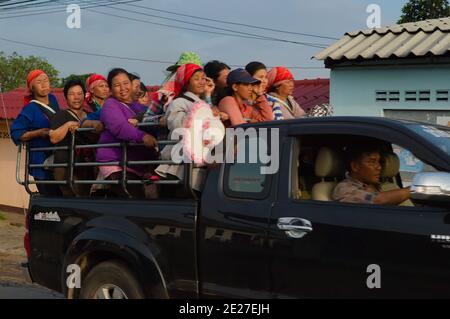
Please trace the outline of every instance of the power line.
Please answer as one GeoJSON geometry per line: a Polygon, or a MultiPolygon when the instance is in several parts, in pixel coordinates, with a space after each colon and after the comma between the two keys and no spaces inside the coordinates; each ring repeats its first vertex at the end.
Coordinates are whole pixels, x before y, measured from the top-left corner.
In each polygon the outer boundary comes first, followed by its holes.
{"type": "MultiPolygon", "coordinates": [[[[48,8],[65,6],[70,3],[70,0],[68,1],[53,0],[51,1],[36,2],[33,0],[34,3],[30,4],[25,4],[25,5],[7,8],[0,8],[0,13],[5,14],[15,14],[25,12],[33,12],[31,11],[26,11],[26,9],[30,9],[34,10],[37,8],[47,7],[48,8]]],[[[105,0],[101,0],[107,3],[109,2],[105,0]]],[[[94,2],[100,2],[98,1],[91,1],[94,2]]]]}
{"type": "MultiPolygon", "coordinates": [[[[110,58],[124,60],[144,62],[164,64],[174,64],[174,61],[168,61],[153,59],[134,58],[128,57],[109,55],[89,52],[83,51],[70,50],[52,47],[36,44],[15,40],[0,37],[0,40],[7,42],[19,44],[27,46],[39,48],[66,53],[83,55],[99,57],[110,58]]],[[[308,67],[290,66],[287,68],[294,69],[323,69],[323,67],[308,67]]],[[[230,64],[231,67],[242,67],[242,65],[236,65],[230,64]]],[[[268,68],[273,68],[269,66],[268,68]]]]}
{"type": "Polygon", "coordinates": [[[133,5],[127,4],[127,6],[131,6],[144,9],[165,13],[174,15],[179,16],[189,17],[191,18],[210,21],[220,23],[246,27],[251,28],[264,30],[287,34],[299,35],[303,36],[320,38],[324,39],[339,40],[339,38],[324,36],[305,33],[302,33],[284,30],[277,29],[252,25],[216,19],[191,15],[178,13],[176,12],[158,9],[146,6],[139,5],[135,4],[133,5]]]}
{"type": "Polygon", "coordinates": [[[56,1],[44,1],[46,2],[41,2],[37,3],[14,7],[0,8],[0,14],[16,14],[22,12],[26,12],[26,9],[31,8],[35,9],[36,8],[45,7],[49,7],[56,1]]]}
{"type": "MultiPolygon", "coordinates": [[[[165,26],[168,27],[180,29],[185,29],[193,31],[229,36],[233,36],[254,39],[277,41],[293,43],[323,48],[317,44],[292,41],[249,34],[249,36],[239,36],[234,34],[214,32],[190,28],[181,27],[136,19],[129,17],[124,17],[94,10],[87,10],[101,14],[147,23],[165,26]]],[[[71,50],[67,50],[40,45],[23,42],[4,38],[0,38],[1,39],[8,42],[31,46],[51,50],[63,52],[67,53],[87,55],[101,57],[146,62],[168,64],[172,64],[172,62],[168,61],[134,58],[125,57],[102,54],[71,50]]],[[[102,6],[107,7],[102,1],[98,1],[91,5],[81,8],[87,8],[85,9],[102,6]],[[103,3],[100,6],[99,3],[103,3]]],[[[116,1],[108,6],[120,4],[125,4],[142,1],[140,0],[136,1],[116,1]]],[[[229,29],[217,28],[212,26],[197,24],[193,23],[197,25],[214,28],[237,33],[241,33],[241,32],[229,29]]],[[[186,23],[190,23],[190,22],[147,14],[147,15],[170,20],[174,20],[178,22],[186,23]]],[[[322,69],[317,67],[299,67],[293,66],[292,69],[322,69]]],[[[45,6],[44,3],[51,2],[60,2],[58,1],[46,1],[37,3],[35,5],[45,6]]],[[[46,10],[43,12],[41,11],[37,13],[53,13],[46,10]]],[[[134,11],[122,9],[134,13],[140,13],[134,11]]],[[[239,65],[231,65],[234,67],[242,67],[239,65]]],[[[34,15],[29,12],[25,15],[34,15]]],[[[111,9],[122,10],[117,8],[116,8],[111,9]]],[[[23,1],[27,3],[31,1],[23,1]]],[[[56,13],[60,11],[52,11],[56,13]]],[[[13,17],[5,17],[9,19],[13,17]]],[[[63,2],[62,5],[67,2],[63,2]]],[[[12,5],[13,3],[8,4],[12,5]]]]}
{"type": "Polygon", "coordinates": [[[286,42],[304,45],[320,47],[326,47],[330,44],[311,43],[286,40],[272,37],[264,36],[259,35],[246,32],[238,31],[231,29],[222,28],[209,25],[202,24],[196,23],[189,21],[171,18],[164,17],[156,15],[120,8],[117,8],[110,6],[109,9],[112,9],[141,15],[163,19],[171,21],[177,22],[194,25],[209,28],[224,31],[245,35],[250,36],[259,37],[262,39],[272,40],[275,41],[286,42]]]}
{"type": "MultiPolygon", "coordinates": [[[[65,2],[55,1],[51,1],[52,3],[29,5],[31,6],[21,9],[16,9],[4,12],[2,12],[6,10],[0,10],[0,19],[5,18],[5,19],[9,18],[13,18],[25,16],[30,16],[50,13],[50,14],[54,13],[58,13],[66,12],[67,6],[74,1],[70,1],[65,2]]],[[[94,5],[107,5],[111,1],[103,0],[96,1],[92,1],[88,4],[91,6],[94,5]]]]}
{"type": "MultiPolygon", "coordinates": [[[[25,0],[27,1],[12,2],[14,3],[4,4],[0,4],[0,7],[12,6],[25,3],[35,2],[38,0],[25,0]]],[[[53,2],[51,1],[45,1],[48,2],[53,2]]]]}
{"type": "Polygon", "coordinates": [[[7,42],[19,44],[27,46],[35,47],[49,50],[75,54],[85,55],[92,56],[117,59],[135,61],[146,62],[166,64],[173,64],[173,62],[167,61],[156,60],[136,58],[123,57],[119,56],[109,55],[89,52],[63,49],[41,45],[20,41],[0,37],[0,39],[7,42]]]}
{"type": "MultiPolygon", "coordinates": [[[[29,5],[23,8],[19,9],[10,10],[6,11],[7,10],[0,10],[0,20],[6,19],[23,17],[39,15],[44,14],[48,14],[65,12],[65,9],[70,2],[48,1],[52,3],[40,3],[42,4],[29,5]]],[[[92,1],[96,5],[100,3],[103,5],[106,2],[98,1],[92,1]]]]}
{"type": "Polygon", "coordinates": [[[267,39],[263,37],[255,36],[249,36],[227,33],[217,32],[198,29],[184,27],[165,24],[135,18],[122,16],[114,14],[91,9],[88,9],[88,11],[94,12],[99,14],[111,16],[123,19],[156,25],[172,28],[179,29],[187,30],[205,33],[235,37],[243,38],[247,38],[260,40],[273,41],[281,42],[290,43],[308,46],[318,48],[325,48],[325,46],[318,45],[299,42],[280,39],[275,40],[267,39]]]}
{"type": "MultiPolygon", "coordinates": [[[[73,0],[56,0],[54,1],[42,2],[35,4],[30,4],[19,9],[3,10],[0,9],[0,14],[4,15],[5,18],[10,18],[22,16],[31,15],[35,13],[43,14],[56,12],[60,12],[65,9],[68,5],[74,2],[73,0]]],[[[111,3],[111,1],[105,0],[95,0],[90,2],[86,4],[90,6],[93,5],[107,5],[111,3]]]]}
{"type": "MultiPolygon", "coordinates": [[[[219,28],[212,26],[204,25],[200,24],[192,23],[193,24],[205,27],[222,30],[229,32],[238,33],[236,34],[213,32],[210,31],[176,26],[165,24],[137,19],[130,17],[120,16],[109,13],[91,10],[88,10],[96,13],[113,16],[119,18],[157,25],[173,28],[220,35],[239,37],[245,38],[256,39],[289,43],[313,47],[318,48],[324,48],[328,45],[324,44],[320,44],[303,42],[293,41],[257,35],[253,35],[253,34],[229,29],[219,28]],[[242,36],[248,33],[249,36],[242,36]],[[238,34],[244,34],[241,36],[236,35],[238,34]]],[[[6,16],[0,17],[0,20],[5,19],[35,15],[40,14],[46,14],[60,12],[55,10],[53,11],[41,10],[41,11],[30,13],[29,11],[25,14],[10,16],[6,16]]],[[[109,7],[113,5],[122,4],[127,4],[133,2],[139,2],[137,1],[114,1],[114,3],[109,3],[109,5],[93,5],[91,4],[81,8],[85,9],[97,7],[102,6],[109,7]]],[[[149,16],[153,16],[164,19],[174,20],[178,22],[186,23],[190,23],[192,22],[151,15],[149,16]]],[[[138,14],[143,14],[143,13],[125,9],[113,8],[110,9],[125,11],[138,14]]]]}
{"type": "MultiPolygon", "coordinates": [[[[32,12],[28,12],[28,13],[10,16],[1,16],[0,19],[1,20],[9,19],[14,18],[32,16],[46,14],[60,13],[63,12],[59,9],[60,10],[47,11],[49,10],[43,10],[32,12]]],[[[89,5],[84,7],[80,6],[81,10],[82,9],[94,8],[103,6],[106,7],[112,4],[101,4],[89,5]]],[[[141,1],[143,0],[129,0],[127,1],[116,2],[113,4],[119,4],[132,3],[141,1]]]]}
{"type": "MultiPolygon", "coordinates": [[[[32,1],[32,3],[25,4],[18,6],[2,8],[0,8],[0,13],[3,14],[16,14],[26,12],[32,12],[38,8],[46,8],[59,7],[63,6],[64,7],[72,2],[74,2],[69,0],[65,1],[57,0],[51,0],[47,1],[42,1],[38,2],[32,1]],[[27,11],[27,9],[31,9],[33,11],[27,11]]],[[[91,1],[95,3],[100,1],[91,1]]],[[[106,2],[107,3],[109,2],[105,0],[101,0],[106,2]]]]}
{"type": "MultiPolygon", "coordinates": [[[[197,25],[226,31],[244,35],[247,34],[250,36],[238,36],[244,38],[257,39],[281,42],[290,43],[307,46],[318,48],[324,48],[328,45],[312,43],[293,41],[257,35],[254,35],[249,33],[232,30],[205,25],[193,23],[193,24],[197,25]]],[[[123,18],[139,22],[148,23],[167,27],[172,28],[182,29],[199,32],[221,35],[233,36],[237,37],[237,35],[233,34],[214,32],[192,28],[188,28],[153,22],[136,19],[129,17],[115,15],[111,13],[89,10],[100,14],[114,16],[114,17],[123,18]]],[[[43,10],[31,13],[29,11],[25,14],[10,16],[6,16],[0,17],[0,20],[18,17],[28,16],[40,14],[44,14],[60,12],[55,10],[53,11],[43,10]]],[[[118,4],[127,4],[133,2],[139,2],[137,1],[126,1],[124,2],[114,1],[114,3],[109,3],[109,5],[105,5],[103,6],[107,7],[118,4]]],[[[186,23],[190,23],[192,22],[169,18],[157,16],[156,17],[165,19],[174,20],[178,22],[186,23]]],[[[125,9],[111,8],[116,10],[127,11],[138,14],[143,14],[143,13],[125,9]]],[[[92,4],[81,8],[86,9],[101,6],[103,5],[93,5],[92,4]]],[[[155,16],[154,14],[149,16],[155,16]]]]}

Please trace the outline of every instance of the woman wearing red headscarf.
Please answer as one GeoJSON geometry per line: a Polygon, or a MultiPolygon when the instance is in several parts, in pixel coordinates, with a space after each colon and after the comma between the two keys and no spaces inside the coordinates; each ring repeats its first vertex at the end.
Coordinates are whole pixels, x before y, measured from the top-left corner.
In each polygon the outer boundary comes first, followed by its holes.
{"type": "Polygon", "coordinates": [[[273,109],[281,109],[282,116],[278,119],[291,119],[304,117],[306,113],[297,103],[292,95],[294,90],[294,78],[291,72],[287,68],[279,66],[281,67],[275,67],[267,73],[268,81],[268,87],[269,99],[273,104],[273,109]]]}
{"type": "MultiPolygon", "coordinates": [[[[176,74],[174,91],[175,93],[175,98],[169,106],[166,113],[167,121],[167,125],[171,135],[173,131],[178,128],[183,128],[193,105],[197,102],[202,102],[201,96],[210,94],[211,87],[206,86],[206,76],[202,68],[195,64],[189,63],[179,67],[176,74]]],[[[183,177],[184,167],[181,165],[160,165],[155,171],[160,177],[165,178],[180,179],[183,177]]],[[[193,184],[193,188],[200,191],[202,182],[204,172],[198,169],[194,169],[192,178],[193,184]]],[[[172,147],[167,145],[161,152],[161,157],[165,160],[170,160],[172,147]]]]}
{"type": "Polygon", "coordinates": [[[87,89],[86,97],[86,103],[90,106],[92,112],[99,112],[104,104],[106,100],[110,95],[110,89],[107,80],[103,75],[97,74],[92,74],[87,78],[86,83],[86,91],[87,89]]]}
{"type": "Polygon", "coordinates": [[[110,96],[110,89],[107,80],[103,75],[97,74],[91,74],[86,81],[86,101],[89,106],[91,111],[86,118],[82,121],[81,126],[84,128],[94,128],[97,133],[101,133],[103,131],[104,127],[100,120],[100,116],[101,110],[105,102],[110,96]]]}
{"type": "MultiPolygon", "coordinates": [[[[16,146],[24,142],[29,142],[30,147],[35,148],[53,146],[49,140],[50,120],[59,110],[59,106],[57,100],[50,92],[50,82],[48,77],[43,70],[32,70],[27,77],[27,93],[24,99],[24,107],[14,122],[11,128],[11,136],[16,146]]],[[[37,180],[53,180],[53,175],[51,171],[40,168],[30,168],[30,174],[37,180]]],[[[37,187],[40,193],[45,195],[56,196],[61,194],[57,185],[37,184],[37,187]]],[[[51,155],[51,152],[45,152],[30,152],[30,164],[43,164],[47,158],[51,155]]]]}

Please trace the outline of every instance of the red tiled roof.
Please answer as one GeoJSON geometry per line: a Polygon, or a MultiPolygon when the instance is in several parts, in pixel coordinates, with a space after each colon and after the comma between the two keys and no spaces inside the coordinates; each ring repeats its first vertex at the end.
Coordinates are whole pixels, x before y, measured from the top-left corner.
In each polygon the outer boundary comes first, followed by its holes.
{"type": "Polygon", "coordinates": [[[325,103],[329,104],[330,83],[330,79],[315,79],[311,80],[301,80],[295,81],[295,85],[294,96],[296,100],[303,109],[307,112],[313,107],[321,104],[325,103]]]}
{"type": "MultiPolygon", "coordinates": [[[[295,87],[294,96],[297,101],[302,107],[306,111],[316,105],[324,103],[329,103],[329,79],[317,79],[313,80],[303,80],[295,81],[295,87]]],[[[6,109],[6,114],[8,119],[15,119],[18,115],[23,107],[23,99],[26,90],[23,87],[3,94],[3,99],[6,109]]],[[[61,108],[65,109],[67,106],[62,89],[53,89],[52,94],[55,95],[61,108]]],[[[0,118],[3,119],[5,118],[2,101],[0,95],[0,118]]],[[[148,89],[152,92],[157,90],[159,86],[149,86],[148,89]]]]}
{"type": "MultiPolygon", "coordinates": [[[[3,94],[3,99],[6,110],[6,117],[9,119],[15,119],[23,108],[23,100],[26,92],[26,88],[20,88],[3,94]]],[[[52,94],[56,97],[61,108],[65,109],[67,106],[65,98],[64,99],[63,89],[53,89],[52,94]]],[[[3,104],[0,95],[0,118],[3,119],[5,118],[5,112],[3,109],[3,104]]]]}
{"type": "MultiPolygon", "coordinates": [[[[26,88],[19,88],[3,94],[3,99],[6,109],[7,119],[16,119],[23,107],[23,99],[26,92],[26,88]]],[[[64,93],[62,88],[52,89],[52,94],[57,98],[59,105],[61,109],[66,109],[67,105],[66,101],[64,97],[64,93]]],[[[0,119],[5,119],[5,113],[3,109],[3,104],[0,95],[0,119]]],[[[158,88],[158,86],[150,86],[148,88],[150,92],[156,91],[158,88]]]]}

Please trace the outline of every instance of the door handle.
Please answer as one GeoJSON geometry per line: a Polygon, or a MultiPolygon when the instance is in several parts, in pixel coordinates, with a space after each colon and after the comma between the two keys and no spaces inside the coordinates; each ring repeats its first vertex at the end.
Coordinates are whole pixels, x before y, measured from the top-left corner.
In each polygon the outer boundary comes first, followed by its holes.
{"type": "Polygon", "coordinates": [[[295,238],[297,239],[302,238],[314,230],[313,229],[311,222],[305,219],[299,218],[288,217],[278,218],[277,228],[281,230],[285,231],[286,235],[291,238],[295,238]]]}
{"type": "Polygon", "coordinates": [[[289,231],[290,230],[298,230],[307,232],[311,232],[312,231],[312,227],[305,226],[287,225],[279,224],[278,227],[281,230],[289,231]]]}

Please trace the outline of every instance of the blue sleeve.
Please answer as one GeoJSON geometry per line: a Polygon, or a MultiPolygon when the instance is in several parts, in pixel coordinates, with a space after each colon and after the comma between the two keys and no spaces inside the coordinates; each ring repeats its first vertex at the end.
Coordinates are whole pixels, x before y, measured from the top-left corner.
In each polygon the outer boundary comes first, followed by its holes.
{"type": "Polygon", "coordinates": [[[20,139],[24,133],[25,133],[31,129],[31,124],[33,120],[34,116],[32,107],[24,107],[20,114],[19,115],[14,121],[11,127],[11,137],[15,144],[18,145],[21,143],[20,139]]]}
{"type": "Polygon", "coordinates": [[[49,103],[52,108],[56,111],[60,111],[60,107],[56,97],[52,94],[49,94],[49,103]]]}
{"type": "Polygon", "coordinates": [[[95,112],[89,113],[85,119],[83,119],[82,123],[87,120],[101,121],[100,120],[100,115],[101,109],[95,112]]]}

